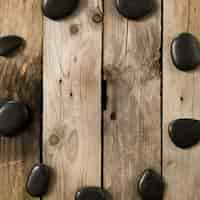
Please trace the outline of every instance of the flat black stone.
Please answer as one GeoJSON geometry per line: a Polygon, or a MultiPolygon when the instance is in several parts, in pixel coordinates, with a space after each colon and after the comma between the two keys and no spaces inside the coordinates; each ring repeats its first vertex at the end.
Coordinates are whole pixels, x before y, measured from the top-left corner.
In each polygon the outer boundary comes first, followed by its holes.
{"type": "Polygon", "coordinates": [[[54,20],[58,20],[63,18],[67,16],[73,12],[76,8],[78,5],[79,0],[43,0],[42,7],[43,14],[47,17],[54,20]]]}
{"type": "Polygon", "coordinates": [[[30,114],[29,110],[27,106],[21,103],[13,101],[7,101],[9,102],[4,102],[0,108],[0,135],[3,136],[14,136],[19,133],[18,132],[23,130],[27,125],[30,119],[30,114]]]}
{"type": "Polygon", "coordinates": [[[143,200],[161,200],[163,199],[164,189],[164,182],[162,178],[158,173],[151,169],[146,169],[141,176],[138,183],[138,191],[140,195],[143,200]]]}
{"type": "Polygon", "coordinates": [[[171,54],[172,60],[177,69],[184,71],[188,71],[196,68],[200,63],[200,45],[198,41],[192,34],[188,33],[182,33],[172,41],[171,48],[171,54]]]}
{"type": "Polygon", "coordinates": [[[11,36],[6,36],[0,37],[0,56],[7,56],[12,53],[22,45],[24,41],[22,38],[14,35],[9,35],[11,36]]]}
{"type": "Polygon", "coordinates": [[[40,197],[46,194],[47,190],[48,192],[50,170],[49,167],[43,164],[36,164],[32,169],[27,179],[26,185],[26,189],[29,194],[34,197],[40,197]]]}
{"type": "Polygon", "coordinates": [[[116,0],[116,5],[119,12],[125,17],[131,19],[138,19],[143,17],[147,15],[153,8],[154,4],[152,0],[116,0]]]}
{"type": "Polygon", "coordinates": [[[179,119],[172,121],[169,125],[169,135],[171,139],[171,140],[177,147],[185,149],[185,148],[189,148],[195,145],[199,142],[200,138],[200,122],[199,120],[189,119],[179,119]]]}
{"type": "Polygon", "coordinates": [[[105,196],[104,192],[101,188],[97,187],[83,187],[85,188],[81,188],[80,190],[76,192],[75,196],[75,200],[105,200],[105,196]]]}

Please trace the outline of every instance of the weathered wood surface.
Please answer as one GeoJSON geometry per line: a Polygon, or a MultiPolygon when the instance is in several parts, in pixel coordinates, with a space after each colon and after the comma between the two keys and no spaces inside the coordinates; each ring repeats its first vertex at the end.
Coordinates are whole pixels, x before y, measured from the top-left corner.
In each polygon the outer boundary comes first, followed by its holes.
{"type": "Polygon", "coordinates": [[[161,102],[160,93],[161,86],[160,73],[160,67],[159,63],[160,55],[161,15],[161,0],[156,0],[157,8],[153,14],[139,21],[130,21],[119,15],[116,9],[114,0],[106,0],[104,3],[105,7],[104,34],[104,77],[108,83],[108,102],[107,109],[104,114],[104,187],[111,193],[113,200],[127,200],[140,199],[137,192],[137,180],[140,174],[147,168],[152,168],[160,172],[161,170],[161,142],[160,119],[161,108],[160,107],[161,102]]]}
{"type": "Polygon", "coordinates": [[[195,200],[200,199],[200,192],[198,188],[200,184],[199,163],[200,146],[197,146],[188,150],[182,150],[175,147],[170,140],[168,134],[168,125],[170,121],[179,118],[187,118],[193,117],[199,119],[200,117],[200,108],[199,104],[200,94],[199,92],[200,88],[200,73],[199,69],[192,72],[186,73],[177,70],[172,63],[170,55],[170,46],[172,39],[182,32],[190,32],[200,39],[200,24],[196,21],[200,16],[200,1],[196,0],[184,0],[180,2],[179,0],[164,0],[164,39],[163,54],[164,58],[163,63],[163,118],[163,126],[164,130],[163,137],[163,174],[167,183],[166,200],[187,200],[191,199],[195,200]]]}
{"type": "Polygon", "coordinates": [[[161,141],[161,80],[159,59],[160,55],[159,49],[161,45],[161,0],[156,0],[157,8],[152,14],[139,21],[130,21],[119,15],[115,7],[115,0],[104,0],[104,28],[102,21],[102,10],[103,0],[81,0],[78,9],[72,16],[58,22],[52,21],[44,17],[44,34],[42,30],[42,15],[40,7],[40,1],[9,0],[5,1],[0,0],[0,35],[16,34],[25,38],[27,46],[18,52],[7,58],[0,57],[0,99],[14,99],[27,103],[33,111],[33,123],[23,134],[15,138],[0,138],[0,200],[27,200],[32,199],[25,191],[25,182],[27,175],[33,164],[39,162],[40,152],[41,78],[42,34],[44,38],[44,54],[43,79],[44,103],[43,148],[44,163],[48,164],[54,171],[50,190],[45,200],[57,200],[73,199],[77,189],[83,186],[93,185],[100,186],[102,177],[105,189],[109,191],[114,200],[140,199],[137,192],[137,179],[144,169],[152,168],[160,172],[163,163],[163,175],[167,185],[164,200],[198,200],[200,196],[198,188],[200,181],[198,162],[200,149],[198,145],[193,148],[184,151],[176,148],[169,138],[167,129],[170,121],[179,118],[187,117],[200,118],[199,95],[200,84],[199,69],[188,73],[180,72],[173,66],[170,55],[170,45],[173,38],[183,31],[191,32],[200,39],[200,24],[196,22],[200,15],[200,2],[196,0],[164,0],[163,75],[163,141],[161,141]],[[101,78],[102,63],[104,78],[107,82],[108,103],[102,119],[105,127],[101,127],[101,78]],[[161,162],[161,153],[163,153],[163,162],[161,162]],[[100,129],[103,128],[103,136],[100,129]]]}
{"type": "Polygon", "coordinates": [[[77,189],[83,186],[94,185],[101,186],[101,71],[102,29],[102,22],[96,23],[93,21],[99,21],[101,18],[102,6],[101,0],[81,0],[78,8],[74,14],[64,20],[56,22],[45,18],[44,23],[44,124],[43,128],[44,158],[44,162],[53,168],[55,175],[52,180],[53,183],[49,193],[44,199],[49,200],[60,199],[58,200],[74,199],[74,195],[77,189]]]}
{"type": "Polygon", "coordinates": [[[12,34],[16,34],[22,37],[26,40],[26,46],[19,51],[8,58],[0,57],[0,99],[8,99],[21,101],[29,105],[33,113],[33,121],[30,127],[21,135],[15,138],[0,138],[0,200],[27,200],[32,198],[27,195],[25,191],[25,182],[27,175],[33,164],[39,161],[40,155],[40,148],[39,144],[40,132],[41,82],[41,67],[42,33],[42,16],[40,10],[40,1],[30,0],[26,1],[22,0],[0,0],[0,35],[12,34]]]}

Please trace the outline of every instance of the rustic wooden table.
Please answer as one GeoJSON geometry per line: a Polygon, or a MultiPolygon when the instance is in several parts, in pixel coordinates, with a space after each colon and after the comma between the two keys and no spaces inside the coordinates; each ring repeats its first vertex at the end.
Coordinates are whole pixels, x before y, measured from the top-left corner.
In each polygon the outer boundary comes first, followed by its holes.
{"type": "Polygon", "coordinates": [[[156,0],[157,7],[152,14],[139,21],[131,21],[123,17],[117,12],[114,0],[80,0],[80,5],[74,14],[61,21],[52,21],[42,16],[39,0],[0,0],[0,35],[16,34],[26,38],[26,47],[9,58],[0,58],[0,97],[13,99],[22,101],[30,105],[33,111],[33,122],[25,133],[15,138],[0,138],[0,200],[28,200],[32,199],[25,191],[25,180],[32,166],[42,160],[54,170],[50,190],[43,200],[73,200],[75,191],[82,186],[102,186],[109,191],[114,200],[139,200],[137,189],[137,178],[147,168],[153,168],[163,175],[167,185],[165,196],[165,200],[200,200],[200,169],[199,163],[200,145],[188,151],[184,151],[177,148],[170,142],[167,131],[168,124],[171,120],[181,117],[200,117],[200,81],[199,70],[186,74],[175,69],[170,57],[170,44],[172,40],[178,33],[188,31],[200,38],[200,0],[156,0]],[[107,102],[106,109],[102,109],[105,99],[101,99],[102,90],[107,90],[107,102]],[[102,87],[102,80],[107,81],[107,88],[102,87]]]}

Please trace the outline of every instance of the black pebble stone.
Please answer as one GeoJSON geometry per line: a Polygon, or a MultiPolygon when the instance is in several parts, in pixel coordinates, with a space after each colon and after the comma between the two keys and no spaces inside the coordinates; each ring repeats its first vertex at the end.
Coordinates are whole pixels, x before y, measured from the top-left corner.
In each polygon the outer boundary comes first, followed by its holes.
{"type": "Polygon", "coordinates": [[[27,126],[30,119],[30,112],[27,106],[22,103],[17,102],[13,101],[7,101],[9,102],[4,102],[0,108],[0,135],[5,136],[13,136],[17,134],[18,132],[22,130],[27,126]]]}
{"type": "Polygon", "coordinates": [[[188,33],[182,33],[176,37],[172,42],[171,47],[171,54],[172,60],[177,69],[184,71],[188,71],[196,68],[200,63],[200,46],[198,41],[192,34],[188,33]]]}
{"type": "Polygon", "coordinates": [[[141,176],[138,183],[138,191],[142,199],[143,200],[161,200],[163,199],[164,189],[164,182],[162,178],[158,173],[151,169],[146,169],[141,176]]]}
{"type": "Polygon", "coordinates": [[[43,164],[36,164],[32,169],[27,179],[26,185],[26,189],[29,194],[34,197],[40,197],[46,194],[47,190],[48,192],[49,181],[50,177],[49,179],[50,170],[49,167],[43,164]]]}
{"type": "Polygon", "coordinates": [[[116,0],[116,5],[119,12],[125,17],[131,19],[138,19],[143,17],[147,15],[153,9],[153,5],[154,5],[152,0],[116,0]]]}
{"type": "Polygon", "coordinates": [[[73,12],[76,8],[78,5],[79,0],[43,0],[42,7],[43,14],[47,17],[54,20],[58,20],[63,18],[67,16],[73,12]]]}
{"type": "Polygon", "coordinates": [[[105,200],[105,196],[104,192],[101,188],[97,187],[83,187],[85,188],[81,188],[80,190],[76,192],[75,196],[75,200],[105,200]]]}
{"type": "Polygon", "coordinates": [[[0,56],[7,56],[12,53],[22,45],[24,40],[21,37],[13,35],[9,35],[11,36],[6,36],[0,37],[0,56]]]}
{"type": "Polygon", "coordinates": [[[171,139],[171,140],[177,147],[185,149],[185,148],[189,148],[193,146],[199,142],[200,136],[200,122],[199,120],[189,119],[179,119],[172,121],[169,125],[169,135],[171,139]]]}

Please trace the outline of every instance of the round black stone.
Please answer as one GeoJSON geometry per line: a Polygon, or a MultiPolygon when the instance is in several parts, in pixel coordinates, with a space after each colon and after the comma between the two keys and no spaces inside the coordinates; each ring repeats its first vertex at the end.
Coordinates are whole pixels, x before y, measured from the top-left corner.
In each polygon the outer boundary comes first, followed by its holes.
{"type": "Polygon", "coordinates": [[[0,56],[7,56],[12,53],[22,45],[24,41],[21,37],[13,35],[8,35],[10,36],[6,36],[0,37],[0,56]]]}
{"type": "Polygon", "coordinates": [[[73,12],[76,8],[78,5],[79,0],[43,0],[42,7],[43,14],[47,17],[54,20],[58,20],[63,18],[67,16],[73,12]]]}
{"type": "Polygon", "coordinates": [[[49,183],[50,177],[50,171],[49,167],[43,164],[36,164],[32,169],[27,179],[26,185],[26,189],[29,194],[34,197],[40,197],[46,194],[48,190],[49,183]]]}
{"type": "Polygon", "coordinates": [[[116,5],[119,12],[125,17],[131,19],[138,19],[143,17],[147,15],[153,8],[154,4],[152,0],[116,0],[116,5]]]}
{"type": "Polygon", "coordinates": [[[169,135],[171,139],[171,140],[177,147],[182,148],[184,149],[189,148],[195,145],[199,142],[200,138],[200,122],[199,120],[189,119],[179,119],[172,121],[169,125],[169,135]]]}
{"type": "Polygon", "coordinates": [[[76,192],[75,196],[75,200],[105,200],[105,196],[104,192],[101,188],[97,187],[83,187],[85,188],[81,188],[80,190],[76,192]]]}
{"type": "Polygon", "coordinates": [[[138,183],[138,191],[140,195],[143,200],[161,200],[163,199],[164,189],[164,182],[162,178],[158,173],[151,169],[146,169],[141,176],[138,183]]]}
{"type": "Polygon", "coordinates": [[[200,46],[198,41],[192,34],[188,33],[182,33],[172,41],[171,48],[171,54],[172,60],[177,69],[184,71],[188,71],[196,68],[200,63],[200,46]]]}
{"type": "Polygon", "coordinates": [[[5,136],[12,136],[16,135],[19,131],[21,131],[27,126],[30,119],[30,114],[29,110],[27,106],[21,103],[13,101],[7,101],[9,102],[4,102],[0,108],[0,135],[5,136]]]}

